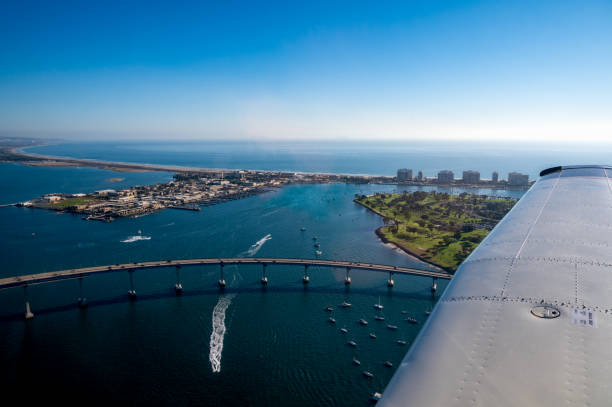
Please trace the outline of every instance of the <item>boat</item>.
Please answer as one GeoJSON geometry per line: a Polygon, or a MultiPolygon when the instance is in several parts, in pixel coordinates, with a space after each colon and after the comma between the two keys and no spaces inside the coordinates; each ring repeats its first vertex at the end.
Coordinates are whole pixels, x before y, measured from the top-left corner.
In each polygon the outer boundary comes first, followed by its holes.
{"type": "Polygon", "coordinates": [[[370,378],[372,378],[374,376],[371,372],[367,371],[363,371],[362,373],[365,377],[370,378]]]}
{"type": "Polygon", "coordinates": [[[343,333],[347,333],[349,331],[344,327],[339,330],[343,333]]]}
{"type": "Polygon", "coordinates": [[[331,312],[335,309],[333,307],[329,306],[325,308],[325,311],[327,312],[331,312]]]}
{"type": "Polygon", "coordinates": [[[380,315],[376,315],[375,318],[375,320],[380,321],[384,321],[385,319],[385,317],[380,315]]]}
{"type": "Polygon", "coordinates": [[[384,308],[381,304],[380,302],[380,298],[379,296],[379,301],[378,303],[373,305],[374,308],[378,310],[382,310],[384,308]]]}
{"type": "Polygon", "coordinates": [[[431,313],[431,311],[427,310],[426,312],[425,310],[425,315],[429,316],[431,313]]]}
{"type": "Polygon", "coordinates": [[[398,328],[398,327],[394,325],[389,324],[388,323],[387,328],[393,330],[397,330],[398,328]]]}
{"type": "Polygon", "coordinates": [[[362,325],[364,326],[369,324],[368,323],[365,319],[361,318],[358,322],[362,325]]]}
{"type": "Polygon", "coordinates": [[[391,368],[393,365],[390,361],[386,361],[382,364],[386,367],[387,367],[391,368]]]}
{"type": "Polygon", "coordinates": [[[360,361],[355,358],[353,358],[352,361],[353,364],[358,366],[362,363],[360,361]]]}
{"type": "Polygon", "coordinates": [[[357,345],[355,341],[351,340],[347,342],[347,345],[354,347],[358,346],[357,345]]]}
{"type": "Polygon", "coordinates": [[[321,256],[322,255],[322,251],[318,250],[316,250],[315,253],[317,256],[321,256]]]}
{"type": "Polygon", "coordinates": [[[369,334],[369,337],[373,339],[376,339],[376,334],[372,332],[372,333],[369,334]]]}
{"type": "Polygon", "coordinates": [[[319,248],[320,246],[320,244],[319,243],[315,243],[314,246],[315,248],[319,248]]]}
{"type": "Polygon", "coordinates": [[[396,340],[396,343],[402,346],[406,345],[406,341],[402,340],[396,340]]]}
{"type": "Polygon", "coordinates": [[[335,318],[334,318],[330,316],[328,320],[328,322],[329,322],[333,324],[337,323],[336,322],[335,318]]]}
{"type": "Polygon", "coordinates": [[[351,307],[352,304],[345,301],[339,305],[342,307],[345,308],[351,307]]]}
{"type": "Polygon", "coordinates": [[[411,317],[409,317],[405,319],[405,321],[410,323],[413,324],[418,324],[418,322],[415,318],[411,317]]]}
{"type": "Polygon", "coordinates": [[[376,393],[373,393],[369,400],[374,403],[376,403],[382,398],[382,394],[378,392],[374,392],[376,393]]]}
{"type": "Polygon", "coordinates": [[[405,310],[402,310],[401,312],[402,314],[406,314],[409,313],[405,310]]]}

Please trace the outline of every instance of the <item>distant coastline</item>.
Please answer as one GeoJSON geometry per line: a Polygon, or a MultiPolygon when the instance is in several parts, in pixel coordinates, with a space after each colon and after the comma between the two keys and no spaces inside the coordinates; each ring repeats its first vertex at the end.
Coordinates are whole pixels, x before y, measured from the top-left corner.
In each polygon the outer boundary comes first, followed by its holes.
{"type": "Polygon", "coordinates": [[[521,186],[514,186],[503,183],[496,184],[486,181],[472,184],[464,183],[460,180],[449,183],[442,183],[435,178],[425,178],[419,181],[399,181],[396,176],[342,173],[289,171],[285,170],[263,170],[228,168],[214,168],[188,167],[172,165],[140,163],[78,158],[31,153],[23,150],[28,148],[54,144],[60,141],[52,142],[45,141],[38,142],[31,140],[28,144],[0,146],[0,162],[13,162],[28,166],[51,167],[91,167],[119,172],[153,172],[192,173],[200,174],[253,172],[283,176],[295,176],[296,182],[307,183],[327,183],[331,182],[373,184],[391,184],[405,186],[416,186],[455,187],[478,189],[484,188],[506,190],[523,190],[528,189],[533,181],[529,185],[521,186]]]}

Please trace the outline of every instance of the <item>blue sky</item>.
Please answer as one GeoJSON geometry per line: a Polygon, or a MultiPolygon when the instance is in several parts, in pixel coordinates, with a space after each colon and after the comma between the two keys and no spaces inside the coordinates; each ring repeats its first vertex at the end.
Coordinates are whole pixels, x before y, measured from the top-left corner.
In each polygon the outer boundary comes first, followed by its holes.
{"type": "Polygon", "coordinates": [[[509,139],[524,140],[573,139],[603,141],[612,136],[612,1],[532,1],[274,2],[170,2],[20,1],[0,6],[0,132],[84,139],[106,138],[393,139],[509,139]]]}

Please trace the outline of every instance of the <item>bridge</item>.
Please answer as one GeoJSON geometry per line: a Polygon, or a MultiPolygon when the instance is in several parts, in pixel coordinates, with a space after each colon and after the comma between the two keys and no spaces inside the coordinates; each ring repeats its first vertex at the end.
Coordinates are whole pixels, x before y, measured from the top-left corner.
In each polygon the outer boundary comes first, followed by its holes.
{"type": "Polygon", "coordinates": [[[136,296],[132,274],[138,270],[149,270],[174,267],[176,274],[176,283],[174,287],[177,293],[181,293],[183,289],[180,278],[180,269],[186,267],[219,265],[219,276],[218,285],[221,290],[226,286],[223,270],[226,265],[260,265],[262,269],[261,285],[268,285],[268,278],[266,274],[267,267],[273,265],[300,266],[304,267],[303,283],[308,284],[310,280],[308,272],[309,267],[341,268],[346,271],[344,282],[347,286],[351,283],[350,270],[363,270],[388,273],[389,277],[387,281],[388,288],[394,286],[393,274],[419,276],[432,278],[432,292],[437,290],[437,279],[451,279],[452,275],[445,272],[395,266],[358,262],[312,259],[280,258],[201,258],[199,259],[179,259],[160,261],[137,262],[111,265],[96,266],[11,277],[0,279],[0,290],[18,287],[24,287],[26,307],[26,319],[32,318],[27,292],[27,287],[30,285],[50,283],[73,279],[79,279],[80,295],[78,302],[79,307],[85,307],[87,303],[82,291],[82,279],[95,274],[118,272],[128,272],[130,281],[129,297],[133,300],[136,296]]]}

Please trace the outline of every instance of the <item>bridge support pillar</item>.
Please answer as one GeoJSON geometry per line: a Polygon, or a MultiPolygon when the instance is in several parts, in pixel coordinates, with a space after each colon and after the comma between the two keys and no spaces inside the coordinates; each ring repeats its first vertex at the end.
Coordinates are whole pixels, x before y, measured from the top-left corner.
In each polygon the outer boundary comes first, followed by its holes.
{"type": "Polygon", "coordinates": [[[308,268],[308,264],[305,264],[304,267],[304,275],[302,280],[303,284],[308,284],[310,280],[309,281],[308,268]]]}
{"type": "Polygon", "coordinates": [[[220,278],[218,282],[218,285],[220,289],[224,289],[226,286],[226,282],[224,278],[224,274],[223,272],[224,268],[224,264],[222,263],[220,263],[220,278]]]}
{"type": "Polygon", "coordinates": [[[134,288],[134,284],[133,277],[134,270],[130,269],[128,272],[130,284],[130,288],[128,291],[128,295],[131,300],[134,300],[136,297],[136,292],[134,288]]]}
{"type": "Polygon", "coordinates": [[[25,285],[24,288],[25,308],[25,315],[24,315],[26,320],[30,319],[34,317],[34,315],[31,311],[29,302],[27,289],[27,285],[25,285]]]}
{"type": "Polygon", "coordinates": [[[344,282],[345,285],[350,285],[351,283],[350,271],[350,267],[347,267],[346,270],[346,276],[344,282]]]}
{"type": "Polygon", "coordinates": [[[174,287],[176,294],[181,294],[183,289],[180,279],[180,265],[176,265],[175,267],[176,279],[176,283],[174,287]]]}
{"type": "Polygon", "coordinates": [[[262,285],[262,286],[266,286],[268,283],[268,278],[266,275],[267,264],[263,262],[262,267],[262,277],[260,281],[262,285]]]}
{"type": "Polygon", "coordinates": [[[389,274],[389,278],[387,282],[387,286],[388,288],[392,288],[394,285],[393,274],[391,271],[389,274]]]}
{"type": "Polygon", "coordinates": [[[79,277],[78,282],[79,280],[79,297],[77,303],[78,307],[82,309],[87,307],[88,305],[87,300],[83,293],[83,277],[79,277]]]}
{"type": "Polygon", "coordinates": [[[434,293],[437,291],[437,278],[435,277],[434,276],[431,288],[431,292],[434,293]]]}

